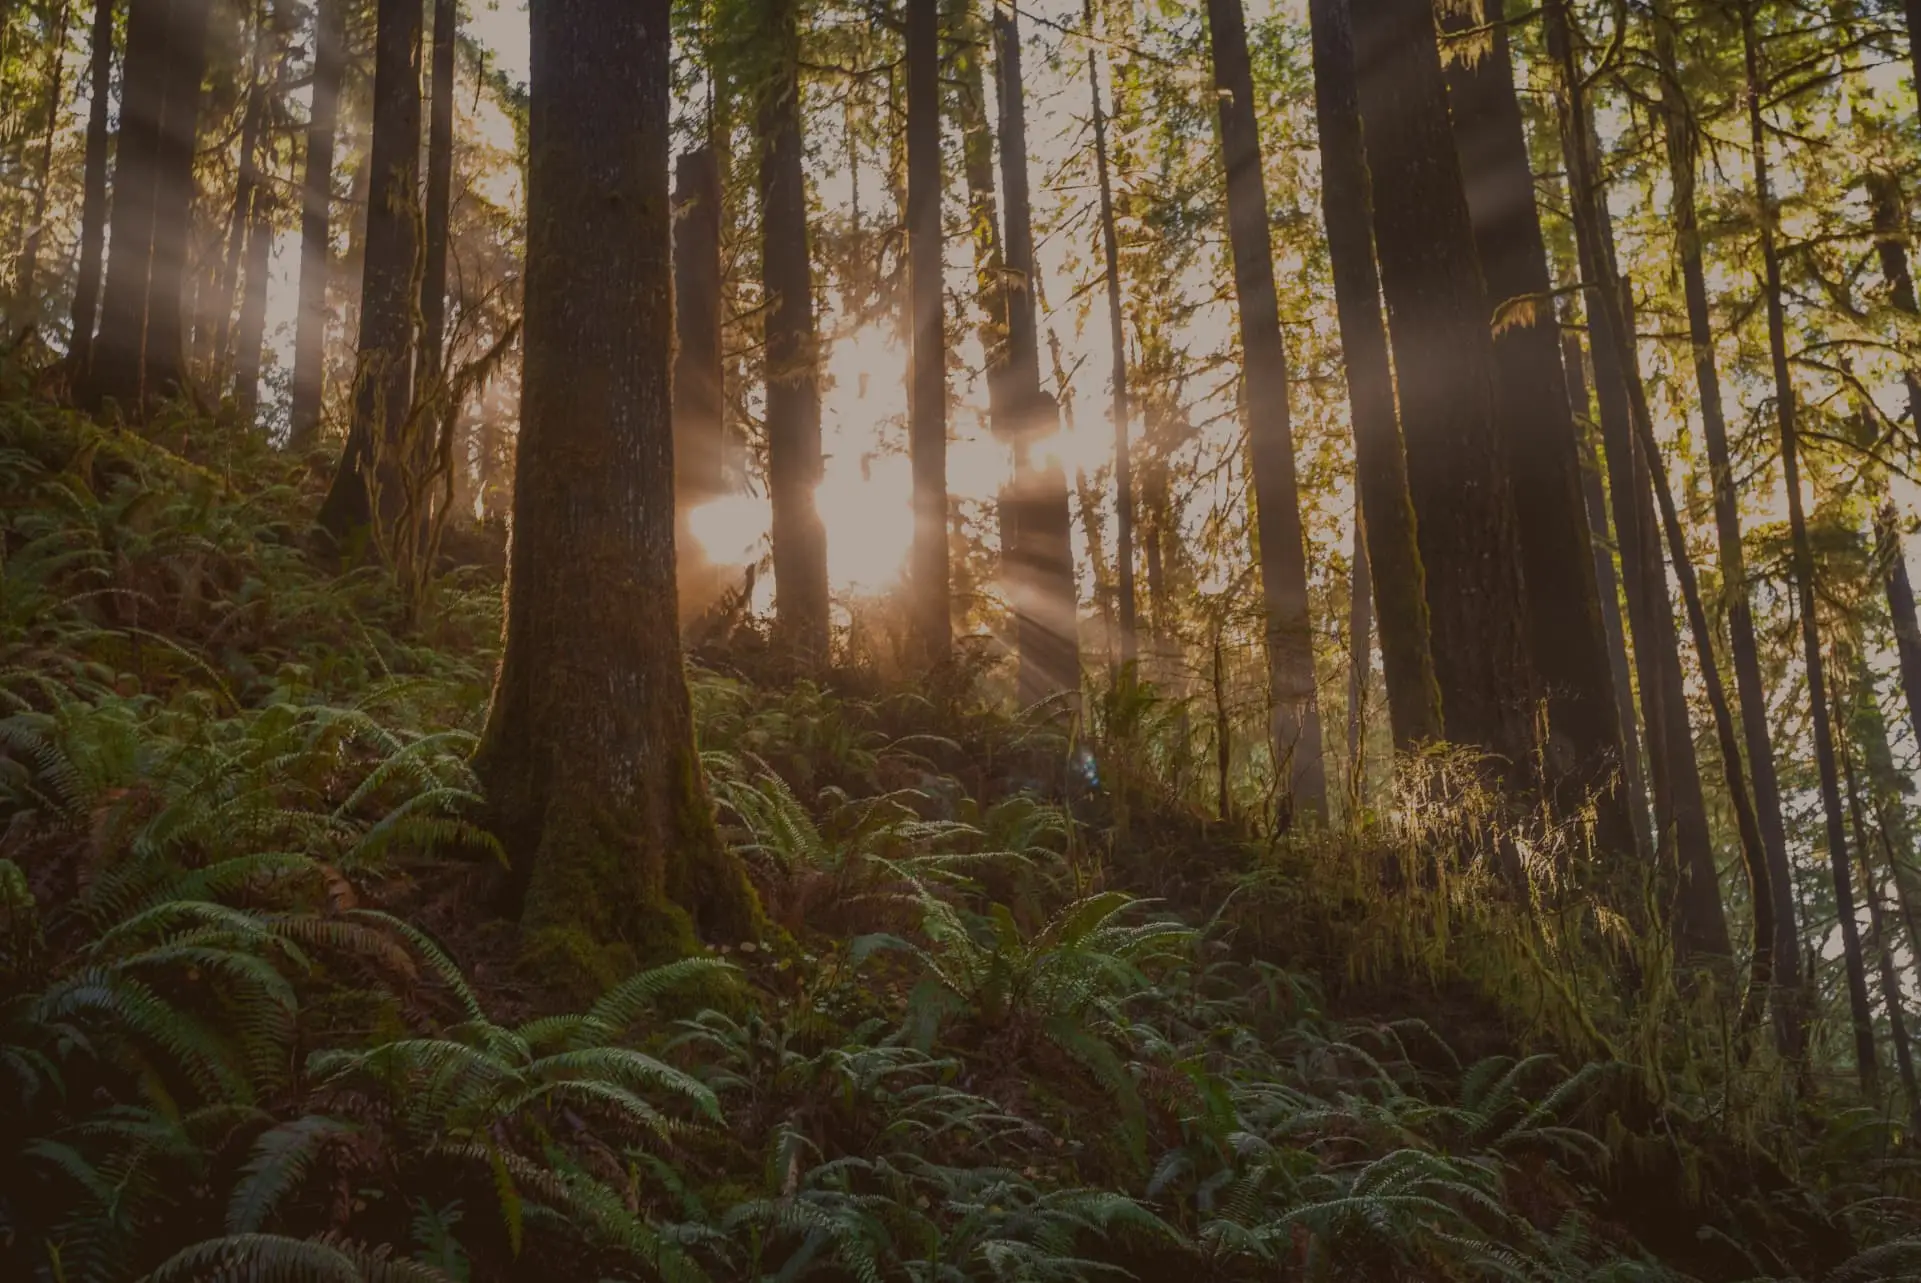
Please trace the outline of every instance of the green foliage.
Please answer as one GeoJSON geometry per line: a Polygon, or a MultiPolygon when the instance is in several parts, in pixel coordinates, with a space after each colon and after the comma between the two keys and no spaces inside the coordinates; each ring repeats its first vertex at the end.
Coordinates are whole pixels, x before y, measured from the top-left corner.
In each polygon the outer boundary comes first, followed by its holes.
{"type": "Polygon", "coordinates": [[[491,615],[450,594],[421,633],[363,577],[331,577],[278,535],[271,487],[232,490],[155,447],[12,409],[0,464],[6,506],[0,796],[0,1275],[31,1280],[861,1279],[943,1283],[1129,1278],[1875,1279],[1913,1269],[1916,1170],[1905,1144],[1880,1116],[1762,1110],[1770,1065],[1714,1070],[1679,997],[1655,1009],[1663,1034],[1639,1036],[1598,974],[1599,917],[1567,917],[1552,880],[1519,905],[1451,858],[1486,813],[1429,777],[1406,822],[1357,823],[1350,838],[1262,850],[1191,824],[1182,765],[1162,739],[1178,718],[1148,687],[1117,688],[1102,705],[1076,794],[1052,796],[1068,746],[1057,729],[967,704],[696,675],[698,723],[721,825],[789,938],[625,974],[591,1002],[559,1004],[476,924],[499,852],[467,819],[477,798],[467,767],[491,615]],[[1333,1017],[1329,1009],[1424,1010],[1464,986],[1485,1002],[1468,1021],[1333,1017]],[[158,513],[130,562],[106,554],[103,535],[143,510],[158,513]],[[189,572],[187,547],[227,567],[213,588],[189,572]],[[124,590],[146,594],[140,618],[115,613],[124,590]],[[1448,1043],[1466,1037],[1505,1048],[1462,1057],[1448,1043]],[[233,576],[264,605],[237,611],[233,576]]]}

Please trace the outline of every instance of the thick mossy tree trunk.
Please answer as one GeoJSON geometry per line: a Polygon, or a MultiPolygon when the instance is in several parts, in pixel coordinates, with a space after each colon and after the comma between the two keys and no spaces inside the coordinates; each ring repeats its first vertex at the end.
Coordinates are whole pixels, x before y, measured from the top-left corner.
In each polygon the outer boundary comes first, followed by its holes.
{"type": "Polygon", "coordinates": [[[908,247],[909,429],[914,525],[908,576],[913,634],[919,661],[930,668],[944,664],[950,656],[952,641],[947,496],[947,402],[942,215],[940,20],[939,0],[906,0],[907,162],[906,230],[908,247]]]}
{"type": "Polygon", "coordinates": [[[434,0],[430,72],[431,93],[429,109],[427,168],[424,220],[425,239],[420,297],[421,332],[419,338],[420,378],[439,381],[444,374],[454,120],[454,93],[458,7],[456,0],[434,0]]]}
{"type": "Polygon", "coordinates": [[[476,768],[488,793],[491,822],[511,858],[513,897],[529,948],[583,981],[610,982],[640,963],[687,954],[701,937],[732,943],[756,938],[761,914],[742,870],[720,843],[699,765],[677,630],[671,401],[672,298],[668,169],[669,32],[667,0],[534,0],[523,402],[517,453],[504,656],[476,768]]]}
{"type": "Polygon", "coordinates": [[[94,327],[98,310],[108,203],[108,179],[115,0],[95,0],[91,33],[89,76],[90,107],[86,137],[78,272],[72,301],[69,352],[70,376],[84,384],[91,359],[94,327]]]}
{"type": "Polygon", "coordinates": [[[1395,399],[1372,235],[1372,200],[1361,126],[1349,0],[1310,0],[1323,204],[1353,428],[1361,519],[1379,627],[1390,720],[1396,747],[1405,750],[1442,736],[1442,710],[1430,646],[1425,581],[1395,399]]]}
{"type": "Polygon", "coordinates": [[[826,534],[816,506],[816,491],[822,476],[821,408],[816,323],[809,242],[800,75],[800,0],[770,0],[763,37],[768,43],[767,67],[758,108],[763,289],[767,300],[765,316],[766,413],[776,627],[783,644],[804,667],[826,663],[829,646],[829,588],[826,534]]]}
{"type": "Polygon", "coordinates": [[[1585,434],[1582,463],[1583,506],[1589,526],[1598,602],[1606,638],[1619,724],[1622,730],[1625,775],[1638,854],[1643,861],[1652,861],[1655,846],[1649,818],[1649,797],[1635,712],[1634,694],[1620,602],[1620,585],[1614,558],[1615,540],[1610,523],[1600,446],[1593,441],[1595,416],[1590,400],[1580,337],[1563,326],[1564,367],[1572,413],[1585,434]]]}
{"type": "Polygon", "coordinates": [[[1480,23],[1491,48],[1477,58],[1453,57],[1446,68],[1450,114],[1482,273],[1493,314],[1497,417],[1518,527],[1530,647],[1547,705],[1546,769],[1558,813],[1570,817],[1593,805],[1597,846],[1616,859],[1633,856],[1635,842],[1623,767],[1625,755],[1596,584],[1590,535],[1583,513],[1579,444],[1570,410],[1544,239],[1536,204],[1525,129],[1515,86],[1503,0],[1482,0],[1477,14],[1455,9],[1446,26],[1455,35],[1480,23]]]}
{"type": "Polygon", "coordinates": [[[1779,250],[1774,237],[1778,212],[1773,205],[1762,99],[1766,90],[1755,23],[1756,0],[1740,0],[1746,81],[1745,89],[1753,169],[1753,194],[1759,218],[1769,344],[1784,483],[1787,493],[1793,570],[1829,860],[1842,939],[1860,1087],[1869,1100],[1877,1095],[1879,1078],[1872,1009],[1868,998],[1865,960],[1857,922],[1833,727],[1828,704],[1823,652],[1816,609],[1815,564],[1805,515],[1800,476],[1798,410],[1788,355],[1779,250]]]}
{"type": "Polygon", "coordinates": [[[181,293],[193,192],[193,158],[211,0],[131,0],[110,222],[110,246],[101,302],[100,330],[94,339],[82,401],[96,410],[110,401],[136,416],[152,401],[180,392],[184,375],[181,293]]]}
{"type": "Polygon", "coordinates": [[[312,99],[307,131],[302,193],[301,260],[291,393],[291,444],[296,451],[311,448],[317,439],[323,407],[327,305],[331,258],[333,177],[339,99],[345,62],[344,29],[346,0],[316,0],[312,99]]]}
{"type": "MultiPolygon", "coordinates": [[[[1876,516],[1876,545],[1883,570],[1884,588],[1896,641],[1901,683],[1917,738],[1921,740],[1921,620],[1917,620],[1916,600],[1901,539],[1900,523],[1892,502],[1883,502],[1876,516]]],[[[1869,176],[1868,186],[1877,250],[1893,307],[1910,317],[1921,315],[1907,252],[1907,219],[1899,182],[1887,176],[1869,176]]],[[[1910,425],[1921,424],[1921,379],[1911,367],[1906,373],[1910,425]]]]}
{"type": "Polygon", "coordinates": [[[1368,165],[1374,183],[1373,222],[1398,386],[1409,490],[1416,513],[1421,563],[1425,568],[1431,644],[1447,739],[1500,759],[1508,786],[1524,792],[1534,787],[1536,680],[1528,654],[1518,535],[1495,414],[1495,369],[1487,298],[1477,262],[1471,220],[1449,125],[1433,13],[1429,0],[1372,0],[1354,12],[1355,57],[1368,165]]]}
{"type": "Polygon", "coordinates": [[[400,459],[413,393],[414,321],[418,295],[416,260],[420,214],[419,178],[421,123],[420,80],[424,14],[420,0],[379,0],[375,43],[373,129],[352,418],[346,443],[317,520],[336,542],[348,547],[371,534],[377,490],[381,521],[392,521],[401,503],[400,459]]]}
{"type": "Polygon", "coordinates": [[[1084,0],[1083,15],[1090,37],[1087,58],[1111,355],[1111,383],[1114,442],[1115,506],[1117,535],[1115,596],[1120,662],[1125,669],[1138,659],[1138,605],[1134,562],[1135,520],[1127,350],[1119,260],[1119,245],[1110,169],[1107,118],[1103,105],[1096,51],[1092,40],[1095,18],[1092,0],[1084,0]]]}
{"type": "Polygon", "coordinates": [[[1207,11],[1226,185],[1228,229],[1240,323],[1244,401],[1251,459],[1258,548],[1265,608],[1272,743],[1278,780],[1293,814],[1306,818],[1327,817],[1325,766],[1317,695],[1304,540],[1291,428],[1286,355],[1281,330],[1261,154],[1242,0],[1208,0],[1207,11]]]}
{"type": "Polygon", "coordinates": [[[1634,348],[1632,315],[1625,305],[1611,309],[1609,299],[1622,297],[1605,194],[1597,176],[1586,169],[1593,131],[1565,12],[1553,2],[1545,9],[1550,50],[1558,63],[1557,107],[1563,150],[1572,170],[1568,187],[1577,216],[1575,228],[1617,545],[1619,549],[1648,754],[1656,827],[1655,902],[1670,907],[1678,955],[1682,960],[1729,957],[1730,947],[1680,661],[1680,641],[1670,600],[1653,497],[1650,463],[1634,428],[1632,404],[1641,378],[1634,348]]]}
{"type": "Polygon", "coordinates": [[[1013,483],[1004,496],[1003,551],[1016,616],[1019,696],[1023,705],[1078,692],[1080,688],[1076,586],[1071,553],[1071,512],[1064,468],[1045,455],[1046,443],[1058,430],[1058,405],[1041,387],[1035,283],[1037,269],[1032,234],[1020,34],[1014,12],[996,6],[993,19],[999,99],[999,145],[1006,220],[1003,240],[1006,338],[999,367],[1003,413],[1013,454],[1013,483]]]}
{"type": "Polygon", "coordinates": [[[1777,1007],[1776,1022],[1783,1049],[1793,1055],[1801,1043],[1800,962],[1795,900],[1768,713],[1767,692],[1761,673],[1726,420],[1723,406],[1695,196],[1698,139],[1695,115],[1681,82],[1673,21],[1664,1],[1654,6],[1655,47],[1661,80],[1661,109],[1671,184],[1670,213],[1683,282],[1691,351],[1711,476],[1721,572],[1743,739],[1773,894],[1775,983],[1788,999],[1777,1007]]]}
{"type": "MultiPolygon", "coordinates": [[[[720,163],[712,145],[706,144],[680,155],[677,161],[674,222],[676,351],[674,365],[673,405],[677,508],[684,513],[724,493],[724,378],[722,336],[722,225],[720,163]]],[[[693,549],[681,548],[682,558],[697,552],[693,549]]]]}

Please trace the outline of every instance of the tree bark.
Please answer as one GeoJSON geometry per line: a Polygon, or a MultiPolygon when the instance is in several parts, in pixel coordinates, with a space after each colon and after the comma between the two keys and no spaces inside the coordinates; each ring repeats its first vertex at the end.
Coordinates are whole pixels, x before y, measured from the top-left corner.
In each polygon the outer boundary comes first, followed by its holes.
{"type": "Polygon", "coordinates": [[[677,507],[685,512],[724,493],[721,190],[719,158],[711,144],[705,144],[678,157],[675,198],[675,293],[676,353],[674,367],[675,466],[677,507]]]}
{"type": "Polygon", "coordinates": [[[181,335],[181,287],[193,190],[192,167],[201,79],[204,72],[210,0],[131,0],[111,216],[111,249],[102,292],[100,330],[94,339],[82,401],[95,410],[111,400],[127,414],[141,416],[151,402],[180,391],[184,374],[181,335]]]}
{"type": "Polygon", "coordinates": [[[1326,780],[1316,683],[1304,540],[1291,428],[1286,354],[1281,330],[1257,121],[1241,0],[1208,0],[1207,10],[1226,184],[1228,225],[1242,340],[1242,371],[1266,623],[1271,733],[1277,775],[1294,816],[1327,818],[1326,780]]]}
{"type": "Polygon", "coordinates": [[[1731,952],[1680,662],[1679,641],[1664,569],[1652,494],[1652,463],[1635,428],[1635,402],[1644,399],[1624,285],[1615,266],[1612,230],[1603,189],[1590,164],[1592,128],[1564,8],[1555,0],[1545,8],[1550,52],[1559,65],[1557,103],[1575,221],[1614,521],[1634,642],[1634,660],[1647,737],[1657,831],[1656,890],[1661,902],[1670,904],[1679,959],[1727,958],[1731,952]]]}
{"type": "Polygon", "coordinates": [[[668,168],[669,33],[667,0],[533,0],[525,361],[504,656],[476,768],[487,791],[492,825],[512,859],[512,900],[533,952],[572,967],[584,983],[614,980],[638,964],[692,952],[696,937],[737,942],[758,936],[761,915],[742,871],[720,842],[701,773],[676,626],[671,405],[672,308],[668,168]]]}
{"type": "Polygon", "coordinates": [[[1355,445],[1357,489],[1379,627],[1390,718],[1396,747],[1402,751],[1442,736],[1442,710],[1430,644],[1425,581],[1394,393],[1372,236],[1372,197],[1363,140],[1348,0],[1311,0],[1309,11],[1312,29],[1317,118],[1322,166],[1322,195],[1355,445]]]}
{"type": "Polygon", "coordinates": [[[767,300],[766,339],[768,464],[772,507],[771,535],[777,627],[785,646],[807,667],[826,663],[829,647],[829,594],[826,535],[816,507],[816,490],[822,475],[821,413],[812,266],[809,251],[800,76],[800,21],[797,0],[774,0],[769,32],[773,66],[759,104],[763,290],[767,300]]]}
{"type": "Polygon", "coordinates": [[[458,11],[457,0],[434,0],[431,58],[431,93],[428,134],[428,169],[426,181],[424,269],[421,290],[420,378],[440,381],[446,375],[444,354],[448,273],[458,11]]]}
{"type": "Polygon", "coordinates": [[[316,0],[312,102],[307,131],[302,213],[301,268],[291,395],[291,446],[296,450],[310,449],[317,441],[323,408],[332,226],[331,218],[333,173],[339,98],[345,61],[345,0],[316,0]]]}
{"type": "Polygon", "coordinates": [[[108,166],[115,7],[114,0],[95,0],[91,34],[89,77],[90,108],[86,140],[78,275],[72,304],[69,361],[74,379],[85,384],[93,346],[93,331],[98,309],[108,201],[108,166]]]}
{"type": "MultiPolygon", "coordinates": [[[[1623,739],[1624,771],[1638,856],[1645,862],[1653,860],[1655,845],[1649,822],[1649,798],[1636,716],[1614,555],[1615,540],[1611,529],[1599,447],[1590,439],[1582,440],[1583,507],[1589,525],[1598,601],[1605,631],[1617,713],[1623,739]]],[[[1584,356],[1579,336],[1563,326],[1564,367],[1572,412],[1585,437],[1593,433],[1594,418],[1584,367],[1584,356]]]]}
{"type": "MultiPolygon", "coordinates": [[[[1478,17],[1493,48],[1476,59],[1456,58],[1447,65],[1448,101],[1475,241],[1495,329],[1496,414],[1519,536],[1530,649],[1547,704],[1546,767],[1558,813],[1572,816],[1593,805],[1598,846],[1617,859],[1634,852],[1635,842],[1624,775],[1624,749],[1593,569],[1591,538],[1583,513],[1579,446],[1569,405],[1545,246],[1535,200],[1527,140],[1514,81],[1503,0],[1482,0],[1478,17]]],[[[1455,8],[1446,25],[1455,34],[1476,25],[1472,14],[1455,8]]]]}
{"type": "Polygon", "coordinates": [[[942,208],[939,0],[906,0],[907,192],[910,444],[914,522],[909,578],[913,630],[921,664],[934,668],[949,660],[952,645],[946,468],[947,405],[942,208]]]}
{"type": "Polygon", "coordinates": [[[1362,514],[1357,512],[1353,545],[1349,621],[1349,686],[1348,690],[1346,763],[1350,816],[1358,810],[1365,780],[1365,705],[1371,670],[1373,620],[1371,569],[1362,514]]]}
{"type": "Polygon", "coordinates": [[[1120,660],[1123,670],[1138,660],[1137,596],[1134,563],[1134,504],[1127,352],[1120,279],[1118,240],[1108,153],[1107,120],[1102,101],[1099,73],[1093,45],[1094,17],[1092,0],[1084,0],[1083,15],[1090,36],[1087,58],[1111,350],[1111,376],[1115,466],[1116,562],[1116,607],[1120,660]]]}
{"type": "Polygon", "coordinates": [[[235,292],[241,287],[242,270],[248,251],[248,240],[254,220],[253,201],[259,182],[258,158],[268,105],[267,67],[268,57],[267,11],[263,2],[251,6],[254,27],[250,79],[243,115],[237,182],[228,221],[227,249],[222,258],[211,309],[202,301],[192,315],[195,359],[217,388],[232,355],[232,328],[235,317],[235,292]]]}
{"type": "Polygon", "coordinates": [[[1815,572],[1801,489],[1797,409],[1787,350],[1779,255],[1774,233],[1777,214],[1771,197],[1762,97],[1765,88],[1754,21],[1756,0],[1741,0],[1742,39],[1746,77],[1745,92],[1754,170],[1754,196],[1758,209],[1770,351],[1784,480],[1787,492],[1794,575],[1828,849],[1844,949],[1857,1062],[1863,1094],[1872,1099],[1878,1091],[1878,1065],[1864,959],[1852,890],[1852,877],[1816,609],[1815,572]]]}
{"type": "Polygon", "coordinates": [[[234,388],[237,418],[241,425],[250,430],[257,428],[258,388],[262,366],[270,257],[274,239],[271,196],[261,188],[253,198],[247,249],[245,288],[239,319],[234,388]]]}
{"type": "MultiPolygon", "coordinates": [[[[1843,750],[1842,765],[1847,804],[1862,878],[1862,892],[1869,911],[1870,934],[1867,946],[1875,956],[1897,1069],[1912,1124],[1921,1119],[1921,1093],[1917,1093],[1916,1076],[1906,1025],[1901,985],[1894,961],[1888,925],[1885,921],[1880,891],[1873,867],[1871,843],[1851,752],[1843,750]]],[[[1874,700],[1872,676],[1864,660],[1858,665],[1852,695],[1855,703],[1874,700]]]]}
{"type": "Polygon", "coordinates": [[[1432,650],[1447,739],[1498,759],[1510,789],[1531,791],[1536,753],[1534,718],[1538,686],[1527,652],[1526,616],[1516,528],[1495,415],[1493,350],[1486,293],[1477,265],[1470,215],[1447,119],[1445,89],[1429,0],[1376,0],[1355,12],[1355,52],[1369,169],[1376,185],[1373,220],[1399,390],[1408,479],[1426,580],[1432,650]]]}
{"type": "Polygon", "coordinates": [[[370,532],[375,516],[374,491],[378,492],[381,523],[393,521],[401,501],[400,459],[412,444],[402,440],[413,398],[414,314],[418,299],[416,264],[421,115],[420,84],[423,16],[421,0],[378,0],[375,52],[373,130],[352,418],[347,440],[318,520],[339,544],[349,545],[370,532]]]}
{"type": "Polygon", "coordinates": [[[1672,16],[1658,2],[1654,9],[1655,49],[1661,77],[1661,103],[1672,193],[1670,207],[1688,317],[1690,344],[1711,474],[1723,589],[1743,737],[1773,894],[1775,983],[1786,999],[1777,1009],[1777,1029],[1784,1053],[1795,1055],[1801,1044],[1800,962],[1792,877],[1757,640],[1753,620],[1737,498],[1717,364],[1695,200],[1697,145],[1693,113],[1680,80],[1672,16]]]}
{"type": "Polygon", "coordinates": [[[1080,689],[1076,588],[1071,557],[1071,516],[1065,471],[1042,451],[1058,429],[1058,405],[1041,388],[1035,286],[1037,268],[1032,237],[1020,37],[1015,14],[997,6],[993,16],[999,96],[999,147],[1005,207],[1004,268],[1006,339],[999,365],[1003,414],[1014,459],[1010,518],[1003,523],[1011,540],[1011,557],[1004,545],[1016,617],[1020,701],[1029,705],[1064,695],[1073,698],[1080,689]]]}

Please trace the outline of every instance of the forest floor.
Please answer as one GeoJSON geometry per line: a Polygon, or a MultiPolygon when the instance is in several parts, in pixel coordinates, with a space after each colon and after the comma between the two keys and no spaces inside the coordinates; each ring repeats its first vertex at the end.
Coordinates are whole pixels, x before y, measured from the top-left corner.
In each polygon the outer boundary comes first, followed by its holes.
{"type": "Polygon", "coordinates": [[[702,650],[692,672],[698,730],[719,817],[784,938],[726,943],[593,995],[564,994],[522,962],[512,930],[489,912],[500,852],[470,821],[477,799],[466,761],[484,716],[500,614],[494,570],[452,570],[414,625],[381,570],[329,568],[306,536],[319,485],[306,465],[187,417],[139,436],[96,426],[11,387],[0,413],[0,1275],[8,1279],[1207,1279],[1885,1279],[1921,1277],[1921,1171],[1899,1129],[1830,1086],[1796,1097],[1777,1063],[1728,1051],[1714,993],[1618,1000],[1578,926],[1547,899],[1519,905],[1462,871],[1404,879],[1473,817],[1430,814],[1271,843],[1207,817],[1179,787],[1178,706],[1143,687],[1097,690],[1073,739],[1046,715],[1014,716],[964,692],[936,700],[862,672],[774,682],[750,631],[702,650]]]}

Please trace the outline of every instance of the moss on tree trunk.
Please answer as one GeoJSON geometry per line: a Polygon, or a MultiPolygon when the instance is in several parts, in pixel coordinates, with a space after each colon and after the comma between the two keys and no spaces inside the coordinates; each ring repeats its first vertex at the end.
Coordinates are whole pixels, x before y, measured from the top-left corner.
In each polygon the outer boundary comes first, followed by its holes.
{"type": "Polygon", "coordinates": [[[477,766],[489,796],[490,818],[511,859],[510,905],[524,927],[529,955],[563,984],[608,983],[633,967],[688,953],[700,937],[733,943],[758,936],[762,913],[742,868],[720,842],[700,770],[677,630],[671,394],[672,309],[667,178],[667,6],[664,0],[548,0],[535,8],[525,367],[504,657],[477,766]]]}

